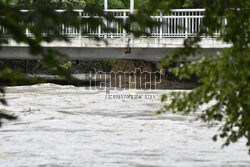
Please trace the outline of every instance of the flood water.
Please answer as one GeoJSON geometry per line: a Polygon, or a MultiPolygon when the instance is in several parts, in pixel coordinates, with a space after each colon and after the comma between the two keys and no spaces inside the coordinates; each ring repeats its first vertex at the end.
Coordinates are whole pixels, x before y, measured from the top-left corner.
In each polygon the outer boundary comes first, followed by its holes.
{"type": "Polygon", "coordinates": [[[0,130],[0,166],[6,167],[9,166],[77,166],[119,166],[126,167],[135,166],[139,167],[150,166],[250,166],[250,157],[244,139],[221,150],[222,141],[213,142],[211,139],[219,127],[208,128],[205,124],[196,120],[197,115],[185,116],[169,113],[158,115],[154,112],[161,107],[160,99],[160,95],[164,93],[168,94],[172,91],[166,90],[147,91],[139,90],[134,90],[112,91],[110,95],[126,95],[131,94],[141,95],[141,99],[106,99],[106,91],[85,90],[87,89],[84,87],[62,86],[51,84],[39,84],[41,85],[28,86],[8,87],[6,97],[10,105],[0,107],[18,116],[18,120],[10,122],[6,121],[0,130]]]}

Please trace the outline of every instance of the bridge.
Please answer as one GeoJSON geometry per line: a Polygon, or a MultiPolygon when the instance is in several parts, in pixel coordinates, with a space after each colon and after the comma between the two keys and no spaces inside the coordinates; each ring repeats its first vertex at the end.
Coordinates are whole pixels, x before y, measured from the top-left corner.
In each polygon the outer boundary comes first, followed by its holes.
{"type": "MultiPolygon", "coordinates": [[[[126,23],[132,10],[123,10],[121,9],[117,10],[105,9],[105,12],[111,14],[116,18],[122,20],[122,22],[108,21],[101,17],[100,17],[106,26],[113,29],[114,31],[106,32],[103,26],[101,25],[94,29],[87,24],[87,25],[78,28],[62,25],[60,25],[60,33],[68,38],[70,42],[54,41],[50,43],[43,43],[42,46],[46,48],[52,48],[68,55],[69,60],[85,60],[89,59],[94,60],[106,60],[129,59],[139,59],[147,61],[159,61],[166,56],[166,54],[174,49],[184,47],[183,42],[186,38],[195,36],[202,29],[205,9],[173,9],[169,15],[165,15],[160,11],[155,15],[150,17],[162,25],[153,28],[152,30],[148,29],[144,30],[151,35],[149,36],[142,36],[138,38],[134,38],[131,34],[127,33],[125,29],[122,28],[122,24],[126,23]],[[106,43],[103,41],[98,41],[94,39],[96,37],[104,39],[108,42],[106,43]],[[127,54],[124,52],[124,48],[129,49],[127,54]]],[[[3,46],[3,48],[0,53],[0,59],[39,59],[39,56],[31,56],[28,52],[28,45],[17,43],[10,39],[8,44],[3,46]]],[[[217,40],[217,38],[220,34],[219,30],[215,32],[213,37],[207,37],[203,36],[200,45],[203,50],[202,52],[197,52],[197,56],[201,56],[205,53],[216,55],[217,52],[230,45],[217,40]]],[[[79,18],[90,18],[90,16],[82,10],[74,10],[79,14],[79,18]]],[[[32,36],[28,28],[26,32],[26,36],[32,36]]],[[[222,20],[222,24],[227,25],[226,20],[222,20]]],[[[0,27],[0,31],[4,34],[5,30],[0,27]]],[[[136,25],[131,25],[132,30],[136,25]]],[[[57,12],[63,12],[63,10],[57,10],[57,12]]],[[[23,12],[27,12],[24,9],[23,12]]]]}

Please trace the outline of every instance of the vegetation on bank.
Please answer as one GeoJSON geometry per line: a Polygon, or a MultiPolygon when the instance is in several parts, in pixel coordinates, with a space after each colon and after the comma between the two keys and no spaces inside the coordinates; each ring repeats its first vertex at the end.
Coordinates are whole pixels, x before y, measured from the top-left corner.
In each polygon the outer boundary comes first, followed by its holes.
{"type": "MultiPolygon", "coordinates": [[[[89,60],[85,61],[81,60],[81,61],[76,60],[72,61],[60,60],[60,66],[66,70],[73,74],[83,73],[87,73],[96,69],[97,71],[110,72],[116,61],[111,60],[95,61],[91,61],[89,60]]],[[[21,72],[23,73],[38,74],[53,74],[56,70],[56,69],[52,67],[48,67],[44,61],[40,60],[0,60],[0,69],[8,68],[13,69],[17,69],[21,72]]]]}
{"type": "MultiPolygon", "coordinates": [[[[68,8],[79,9],[85,9],[86,7],[93,6],[99,9],[103,9],[104,4],[104,0],[2,0],[12,6],[17,6],[24,9],[29,8],[35,3],[45,3],[51,6],[52,8],[57,9],[64,9],[68,8]]],[[[130,0],[108,0],[108,8],[111,9],[129,9],[130,7],[130,0]]],[[[180,6],[178,7],[181,8],[198,8],[203,6],[203,0],[184,0],[180,6]]],[[[149,2],[151,0],[135,0],[134,3],[135,8],[137,9],[149,2]]]]}

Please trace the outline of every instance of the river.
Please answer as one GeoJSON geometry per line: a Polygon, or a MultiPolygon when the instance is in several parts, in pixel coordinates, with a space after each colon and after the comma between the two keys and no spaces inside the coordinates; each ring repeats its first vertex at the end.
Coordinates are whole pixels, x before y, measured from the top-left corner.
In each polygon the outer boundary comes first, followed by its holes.
{"type": "Polygon", "coordinates": [[[211,139],[220,126],[209,128],[205,124],[196,119],[197,115],[184,116],[179,114],[165,113],[167,114],[156,115],[155,111],[161,107],[160,95],[164,93],[169,94],[170,90],[154,90],[149,91],[139,90],[134,90],[112,91],[109,98],[105,91],[91,90],[86,90],[86,87],[63,86],[52,84],[38,84],[40,85],[10,87],[6,88],[6,98],[8,101],[8,107],[0,106],[0,108],[18,116],[18,120],[14,121],[6,121],[0,129],[0,166],[4,167],[21,166],[63,166],[67,167],[72,166],[96,166],[101,167],[110,166],[135,167],[153,166],[244,166],[250,166],[250,157],[244,139],[221,150],[222,140],[214,142],[211,139]],[[126,99],[128,94],[138,95],[138,99],[126,99]]]}

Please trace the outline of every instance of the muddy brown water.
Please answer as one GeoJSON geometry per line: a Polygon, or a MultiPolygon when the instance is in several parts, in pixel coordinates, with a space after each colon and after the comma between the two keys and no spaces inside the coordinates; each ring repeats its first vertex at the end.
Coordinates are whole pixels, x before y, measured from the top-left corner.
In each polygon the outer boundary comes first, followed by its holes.
{"type": "Polygon", "coordinates": [[[0,166],[6,167],[21,166],[101,166],[184,166],[249,166],[250,160],[244,139],[221,150],[222,141],[213,142],[211,139],[216,132],[220,125],[210,128],[201,122],[195,119],[199,113],[188,116],[168,113],[156,116],[155,111],[161,107],[160,96],[164,93],[168,94],[172,92],[171,90],[156,90],[152,91],[134,90],[112,91],[110,94],[112,98],[108,99],[105,91],[89,90],[85,87],[63,86],[52,84],[38,84],[40,85],[26,86],[8,87],[6,97],[9,104],[7,107],[1,105],[0,108],[18,116],[18,120],[10,122],[6,121],[0,131],[0,166]],[[130,95],[140,95],[142,98],[132,99],[121,98],[130,95]]]}

